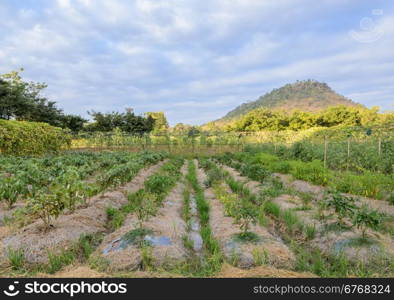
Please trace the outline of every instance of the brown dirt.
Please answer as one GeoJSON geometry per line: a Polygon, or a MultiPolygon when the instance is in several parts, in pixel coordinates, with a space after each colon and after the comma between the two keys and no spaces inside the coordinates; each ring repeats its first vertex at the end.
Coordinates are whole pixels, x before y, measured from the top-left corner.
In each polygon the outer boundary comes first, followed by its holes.
{"type": "Polygon", "coordinates": [[[344,232],[330,232],[323,235],[318,235],[311,243],[313,246],[318,248],[323,252],[327,254],[339,254],[340,250],[349,260],[356,262],[371,263],[383,257],[394,257],[394,242],[388,237],[371,231],[370,230],[368,236],[379,242],[370,246],[350,246],[340,247],[341,244],[352,239],[361,237],[361,233],[357,231],[346,231],[344,232]]]}
{"type": "Polygon", "coordinates": [[[301,200],[299,197],[291,195],[283,194],[273,199],[272,202],[273,202],[277,204],[282,208],[280,209],[293,209],[298,207],[302,205],[301,200]]]}
{"type": "MultiPolygon", "coordinates": [[[[49,230],[45,231],[41,220],[38,220],[31,224],[22,228],[18,233],[6,237],[0,242],[1,252],[1,260],[7,260],[7,250],[9,247],[13,249],[24,249],[27,262],[32,264],[39,263],[46,263],[48,260],[48,250],[57,253],[62,249],[66,249],[72,246],[73,243],[77,242],[81,235],[86,234],[94,234],[106,231],[105,225],[107,221],[106,208],[110,206],[117,208],[127,203],[127,199],[124,193],[127,189],[121,188],[121,192],[117,190],[107,192],[101,195],[97,195],[93,197],[88,201],[89,207],[77,210],[73,213],[61,216],[53,222],[53,227],[49,230]]],[[[137,189],[143,186],[143,180],[140,178],[145,178],[157,170],[158,166],[157,165],[143,169],[137,174],[129,185],[132,190],[137,189]]]]}
{"type": "Polygon", "coordinates": [[[111,277],[108,274],[96,271],[86,266],[79,266],[71,265],[69,266],[68,266],[64,269],[54,274],[48,274],[40,273],[36,275],[37,277],[50,278],[100,278],[111,277]]]}
{"type": "Polygon", "coordinates": [[[283,269],[279,269],[271,266],[260,266],[248,269],[241,269],[228,264],[224,262],[221,272],[214,277],[221,278],[260,278],[258,277],[267,278],[305,278],[318,277],[311,273],[301,273],[283,269]]]}
{"type": "MultiPolygon", "coordinates": [[[[158,267],[166,265],[170,265],[184,261],[187,256],[186,250],[184,249],[182,237],[186,234],[186,225],[182,218],[183,192],[184,184],[181,180],[165,199],[163,206],[159,210],[156,216],[144,223],[144,228],[153,230],[155,236],[164,236],[170,238],[171,244],[169,245],[155,246],[151,248],[153,260],[152,264],[158,267]]],[[[134,215],[129,215],[124,226],[106,237],[96,251],[96,255],[100,256],[107,260],[109,264],[109,270],[113,271],[126,270],[131,271],[139,269],[142,259],[142,254],[140,249],[134,245],[130,245],[124,249],[120,249],[103,254],[103,251],[111,245],[116,245],[123,235],[137,228],[138,220],[134,215]]],[[[184,175],[186,172],[186,165],[184,165],[181,171],[184,175]]]]}

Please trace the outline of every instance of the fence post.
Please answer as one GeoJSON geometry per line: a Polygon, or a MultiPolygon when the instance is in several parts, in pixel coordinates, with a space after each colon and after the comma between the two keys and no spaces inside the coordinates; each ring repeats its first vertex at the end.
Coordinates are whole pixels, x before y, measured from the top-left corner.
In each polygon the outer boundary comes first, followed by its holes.
{"type": "Polygon", "coordinates": [[[382,140],[381,142],[381,137],[379,137],[378,142],[378,153],[379,157],[381,154],[381,144],[382,140]]]}
{"type": "Polygon", "coordinates": [[[328,145],[327,136],[325,136],[324,139],[324,168],[328,167],[327,166],[327,151],[328,145]]]}
{"type": "Polygon", "coordinates": [[[350,159],[350,136],[347,141],[347,170],[349,169],[350,159]]]}

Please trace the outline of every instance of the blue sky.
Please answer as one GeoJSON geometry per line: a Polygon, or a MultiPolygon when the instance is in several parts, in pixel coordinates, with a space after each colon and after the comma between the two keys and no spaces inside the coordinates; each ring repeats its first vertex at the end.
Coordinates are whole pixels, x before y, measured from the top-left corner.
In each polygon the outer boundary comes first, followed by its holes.
{"type": "Polygon", "coordinates": [[[24,67],[24,79],[45,82],[49,85],[45,93],[51,100],[55,100],[65,112],[78,114],[87,117],[87,111],[122,111],[127,107],[133,107],[138,114],[147,111],[164,111],[172,125],[178,122],[200,124],[220,117],[241,103],[253,100],[272,89],[287,83],[310,78],[326,82],[336,91],[369,107],[378,105],[383,109],[394,109],[394,2],[383,0],[213,0],[209,1],[185,0],[110,0],[0,0],[0,74],[24,67]]]}

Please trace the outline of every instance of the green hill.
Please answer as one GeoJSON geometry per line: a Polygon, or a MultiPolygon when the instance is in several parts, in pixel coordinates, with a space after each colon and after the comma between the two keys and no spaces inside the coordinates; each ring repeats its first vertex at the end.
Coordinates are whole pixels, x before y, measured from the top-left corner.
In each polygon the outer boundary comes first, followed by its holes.
{"type": "Polygon", "coordinates": [[[332,90],[326,83],[322,83],[314,80],[306,80],[304,81],[298,81],[291,84],[287,84],[281,88],[275,89],[265,95],[260,97],[255,101],[242,104],[231,111],[218,121],[228,121],[239,117],[257,108],[283,109],[289,111],[297,109],[298,110],[312,112],[319,111],[331,106],[345,105],[346,106],[355,106],[360,105],[350,100],[332,90]]]}

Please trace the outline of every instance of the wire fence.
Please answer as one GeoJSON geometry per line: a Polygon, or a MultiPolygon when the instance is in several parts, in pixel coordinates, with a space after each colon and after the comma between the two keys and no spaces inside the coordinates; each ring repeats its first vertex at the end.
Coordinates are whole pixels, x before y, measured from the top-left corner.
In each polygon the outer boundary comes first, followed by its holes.
{"type": "Polygon", "coordinates": [[[174,154],[205,154],[209,155],[227,152],[236,152],[248,150],[262,151],[274,154],[285,159],[299,159],[304,161],[321,160],[326,168],[343,170],[362,171],[376,171],[388,174],[394,173],[394,129],[377,127],[373,128],[354,127],[339,130],[315,129],[297,132],[292,131],[274,132],[267,131],[263,132],[192,132],[188,134],[162,133],[132,135],[121,132],[113,132],[81,133],[73,137],[72,150],[94,151],[117,150],[138,152],[143,150],[164,151],[174,154]]]}

